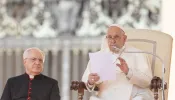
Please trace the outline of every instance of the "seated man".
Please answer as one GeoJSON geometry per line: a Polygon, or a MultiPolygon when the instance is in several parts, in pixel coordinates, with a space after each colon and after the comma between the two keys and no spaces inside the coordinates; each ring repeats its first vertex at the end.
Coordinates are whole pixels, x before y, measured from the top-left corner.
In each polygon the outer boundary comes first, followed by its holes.
{"type": "Polygon", "coordinates": [[[23,54],[23,61],[25,69],[26,72],[23,74],[15,77],[9,78],[7,82],[2,95],[1,100],[60,100],[60,96],[59,92],[58,83],[57,81],[53,79],[41,74],[41,73],[43,70],[43,66],[45,58],[45,56],[43,52],[40,49],[36,48],[30,48],[26,50],[25,50],[23,54]]]}
{"type": "Polygon", "coordinates": [[[93,91],[93,90],[96,85],[99,89],[99,90],[96,97],[92,97],[89,99],[94,100],[154,100],[153,95],[153,93],[149,90],[149,86],[152,78],[152,74],[150,65],[148,59],[145,54],[139,53],[125,53],[125,51],[142,51],[138,49],[130,46],[128,46],[125,44],[127,37],[124,31],[116,25],[111,25],[108,29],[105,39],[102,41],[101,50],[100,52],[110,52],[115,56],[114,60],[116,60],[117,58],[118,63],[116,63],[116,74],[117,78],[114,82],[114,80],[100,81],[100,76],[96,73],[91,73],[91,66],[90,62],[89,62],[87,67],[82,78],[82,81],[86,83],[87,88],[90,92],[93,91]],[[116,55],[120,55],[119,59],[116,55]]]}

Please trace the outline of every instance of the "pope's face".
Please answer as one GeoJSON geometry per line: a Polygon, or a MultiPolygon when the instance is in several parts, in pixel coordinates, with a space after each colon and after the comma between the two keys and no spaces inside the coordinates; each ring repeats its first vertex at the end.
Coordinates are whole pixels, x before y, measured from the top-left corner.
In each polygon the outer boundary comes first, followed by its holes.
{"type": "Polygon", "coordinates": [[[40,74],[43,70],[43,56],[38,50],[32,49],[34,50],[30,50],[27,58],[25,59],[24,60],[24,65],[27,73],[32,75],[36,75],[40,74]]]}
{"type": "Polygon", "coordinates": [[[115,26],[111,26],[111,28],[110,26],[107,32],[106,38],[108,42],[108,44],[110,51],[114,52],[116,49],[113,47],[122,48],[123,47],[127,38],[127,36],[125,34],[119,27],[115,26]]]}

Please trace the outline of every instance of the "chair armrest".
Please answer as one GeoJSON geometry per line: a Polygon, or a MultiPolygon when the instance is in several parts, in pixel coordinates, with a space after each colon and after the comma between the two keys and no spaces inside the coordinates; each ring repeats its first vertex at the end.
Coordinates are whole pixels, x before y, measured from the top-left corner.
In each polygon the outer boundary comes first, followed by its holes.
{"type": "MultiPolygon", "coordinates": [[[[151,81],[150,88],[154,93],[154,99],[157,100],[158,100],[158,96],[159,98],[158,94],[158,90],[161,89],[162,89],[162,79],[160,77],[154,76],[152,80],[151,81]]],[[[167,88],[167,83],[165,83],[164,86],[164,90],[168,89],[167,88]]]]}
{"type": "Polygon", "coordinates": [[[71,88],[70,86],[71,90],[75,90],[75,91],[79,89],[82,89],[87,90],[85,83],[80,81],[72,81],[71,84],[71,88]]]}

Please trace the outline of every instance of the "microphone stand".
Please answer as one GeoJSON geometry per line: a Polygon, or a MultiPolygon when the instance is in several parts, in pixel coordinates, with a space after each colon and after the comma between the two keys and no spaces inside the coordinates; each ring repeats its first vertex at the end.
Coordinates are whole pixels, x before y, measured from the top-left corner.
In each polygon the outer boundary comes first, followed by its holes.
{"type": "MultiPolygon", "coordinates": [[[[162,100],[165,100],[165,92],[164,91],[167,87],[167,85],[164,80],[165,67],[164,60],[160,57],[157,55],[150,52],[142,51],[125,51],[125,49],[123,49],[119,55],[119,56],[123,53],[142,53],[149,54],[154,56],[160,60],[162,64],[162,80],[158,77],[154,77],[151,82],[152,83],[154,84],[151,84],[151,89],[153,89],[154,88],[157,93],[155,94],[154,98],[157,100],[158,98],[158,90],[161,86],[162,88],[162,100]],[[161,83],[158,82],[162,81],[161,82],[161,83]]],[[[113,48],[118,51],[120,51],[120,48],[119,48],[115,46],[113,48]]]]}
{"type": "Polygon", "coordinates": [[[162,88],[162,100],[165,100],[165,94],[164,89],[165,91],[165,85],[166,85],[164,80],[165,66],[163,59],[161,58],[157,55],[150,52],[140,51],[123,51],[123,53],[142,53],[149,54],[154,56],[160,60],[162,64],[162,86],[161,84],[162,88]]]}

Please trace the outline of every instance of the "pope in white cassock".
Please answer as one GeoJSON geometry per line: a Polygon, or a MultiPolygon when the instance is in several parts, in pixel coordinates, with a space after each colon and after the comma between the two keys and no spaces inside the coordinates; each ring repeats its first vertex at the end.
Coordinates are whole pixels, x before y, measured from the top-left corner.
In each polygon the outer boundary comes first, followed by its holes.
{"type": "Polygon", "coordinates": [[[90,62],[89,62],[82,78],[82,81],[86,83],[87,88],[91,93],[96,85],[99,89],[96,96],[92,96],[91,95],[90,100],[154,100],[153,95],[153,93],[149,90],[149,86],[151,82],[152,77],[152,73],[150,65],[148,58],[144,54],[140,53],[126,53],[123,51],[142,51],[138,49],[133,47],[128,46],[125,44],[127,37],[124,31],[116,25],[111,25],[108,29],[107,33],[104,39],[103,39],[100,52],[108,52],[112,53],[114,57],[113,57],[115,61],[117,58],[118,63],[116,63],[116,76],[117,76],[116,80],[110,80],[104,81],[100,80],[100,76],[96,73],[91,73],[91,66],[90,62]],[[118,59],[117,56],[120,55],[118,59]]]}

